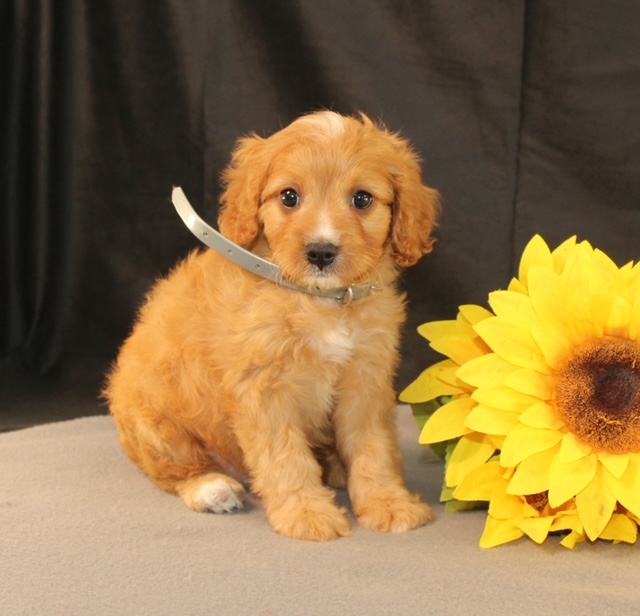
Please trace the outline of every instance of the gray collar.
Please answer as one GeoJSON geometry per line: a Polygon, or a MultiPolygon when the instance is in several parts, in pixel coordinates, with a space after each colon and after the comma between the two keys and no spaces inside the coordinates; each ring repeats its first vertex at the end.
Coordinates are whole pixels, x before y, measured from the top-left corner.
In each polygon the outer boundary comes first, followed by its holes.
{"type": "Polygon", "coordinates": [[[281,286],[312,295],[334,299],[343,304],[348,304],[366,297],[379,288],[370,283],[325,290],[314,287],[303,287],[284,279],[279,266],[248,251],[227,239],[216,230],[205,222],[194,210],[180,187],[173,187],[172,200],[175,208],[185,224],[203,243],[239,266],[257,275],[270,280],[281,286]]]}

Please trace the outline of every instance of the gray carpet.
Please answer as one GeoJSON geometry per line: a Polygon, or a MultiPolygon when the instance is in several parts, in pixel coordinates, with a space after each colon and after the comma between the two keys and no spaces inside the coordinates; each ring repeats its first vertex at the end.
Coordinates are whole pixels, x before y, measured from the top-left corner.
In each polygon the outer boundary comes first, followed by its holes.
{"type": "MultiPolygon", "coordinates": [[[[245,512],[221,516],[192,513],[176,498],[158,490],[131,465],[120,450],[110,417],[92,417],[37,427],[0,435],[0,613],[8,615],[200,615],[253,614],[332,615],[447,614],[536,616],[640,613],[640,546],[600,544],[578,546],[573,552],[562,548],[554,537],[541,547],[527,540],[486,551],[477,547],[484,523],[484,512],[446,514],[437,502],[443,465],[417,443],[417,429],[407,407],[400,408],[399,423],[409,485],[435,507],[437,518],[433,525],[401,535],[382,535],[354,526],[354,536],[326,544],[305,543],[283,538],[272,532],[257,501],[251,497],[245,512]]],[[[338,499],[345,505],[348,499],[342,492],[338,499]]]]}

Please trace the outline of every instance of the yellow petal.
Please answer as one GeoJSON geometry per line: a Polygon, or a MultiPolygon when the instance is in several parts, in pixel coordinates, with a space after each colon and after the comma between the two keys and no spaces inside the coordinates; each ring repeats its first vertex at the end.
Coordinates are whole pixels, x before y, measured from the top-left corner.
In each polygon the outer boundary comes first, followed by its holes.
{"type": "Polygon", "coordinates": [[[513,278],[510,282],[507,289],[511,292],[518,293],[523,295],[527,295],[528,293],[527,289],[517,278],[513,278]]]}
{"type": "Polygon", "coordinates": [[[615,296],[598,289],[590,292],[587,303],[593,323],[595,324],[598,329],[604,332],[613,304],[615,296]]]}
{"type": "Polygon", "coordinates": [[[489,515],[494,518],[499,519],[515,519],[523,516],[526,501],[522,497],[511,495],[507,493],[507,480],[500,480],[494,484],[489,505],[489,515]]]}
{"type": "Polygon", "coordinates": [[[489,347],[496,353],[514,365],[525,368],[530,368],[549,375],[551,370],[547,364],[537,344],[528,329],[519,327],[497,317],[491,317],[475,325],[474,329],[489,347]]]}
{"type": "Polygon", "coordinates": [[[549,470],[552,462],[559,448],[559,444],[547,450],[531,456],[525,459],[517,466],[514,474],[510,480],[507,489],[508,494],[525,496],[527,495],[536,494],[547,491],[549,487],[549,470]]]}
{"type": "Polygon", "coordinates": [[[610,521],[616,506],[616,498],[609,489],[604,478],[605,471],[601,467],[597,467],[598,469],[591,482],[580,492],[576,495],[576,505],[581,522],[588,537],[593,541],[597,539],[610,521]]]}
{"type": "Polygon", "coordinates": [[[475,433],[471,433],[461,437],[455,447],[447,464],[445,479],[447,485],[452,487],[458,485],[468,473],[486,462],[493,454],[495,450],[491,441],[487,436],[475,433]]]}
{"type": "Polygon", "coordinates": [[[521,326],[528,327],[531,323],[540,324],[532,304],[529,296],[524,294],[511,291],[498,290],[489,294],[489,303],[496,316],[509,322],[521,326]]]}
{"type": "Polygon", "coordinates": [[[490,501],[494,484],[502,479],[503,470],[498,461],[490,461],[469,472],[455,489],[453,493],[454,498],[458,500],[469,501],[490,501]]]}
{"type": "MultiPolygon", "coordinates": [[[[634,296],[632,302],[632,308],[629,329],[629,337],[633,340],[638,340],[640,337],[640,283],[634,292],[634,296]]],[[[640,272],[638,265],[633,269],[637,269],[640,272]]]]}
{"type": "Polygon", "coordinates": [[[631,304],[625,299],[617,295],[613,301],[608,318],[604,326],[604,334],[611,336],[615,336],[628,337],[631,320],[631,304]]]}
{"type": "Polygon", "coordinates": [[[621,287],[622,277],[617,266],[606,253],[598,249],[594,249],[589,269],[589,276],[590,290],[612,297],[616,295],[621,287]]]}
{"type": "Polygon", "coordinates": [[[566,240],[551,252],[552,259],[554,266],[554,270],[559,273],[562,273],[565,267],[567,261],[575,249],[577,239],[575,235],[566,240]]]}
{"type": "Polygon", "coordinates": [[[477,404],[468,415],[465,420],[465,425],[468,429],[482,433],[494,435],[506,435],[518,424],[518,415],[515,413],[498,409],[482,404],[477,404]]]}
{"type": "Polygon", "coordinates": [[[514,467],[525,459],[532,455],[548,450],[562,440],[562,434],[554,430],[536,429],[520,424],[518,424],[505,438],[500,457],[501,464],[505,467],[514,467]]]}
{"type": "Polygon", "coordinates": [[[485,386],[494,387],[501,384],[507,375],[518,369],[495,353],[490,353],[468,361],[457,370],[456,375],[461,381],[477,388],[485,386]]]}
{"type": "Polygon", "coordinates": [[[534,264],[530,269],[528,286],[531,302],[541,324],[545,326],[560,330],[565,328],[567,321],[571,317],[567,313],[567,308],[572,292],[569,286],[555,271],[534,264]]]}
{"type": "Polygon", "coordinates": [[[553,269],[553,262],[550,250],[548,246],[541,236],[535,235],[528,243],[523,252],[520,263],[518,277],[521,283],[528,288],[528,276],[530,268],[534,265],[539,265],[544,268],[553,269]]]}
{"type": "Polygon", "coordinates": [[[472,394],[472,398],[480,403],[497,408],[515,413],[520,413],[539,401],[538,399],[519,392],[507,387],[501,386],[496,387],[482,387],[475,390],[472,394]]]}
{"type": "Polygon", "coordinates": [[[589,291],[589,277],[588,272],[592,255],[592,251],[585,250],[585,246],[581,242],[576,248],[567,258],[561,276],[572,289],[581,296],[587,296],[589,291]]]}
{"type": "Polygon", "coordinates": [[[603,297],[608,297],[613,298],[619,291],[623,278],[617,266],[605,253],[598,249],[594,249],[589,255],[586,260],[586,264],[588,287],[590,293],[595,293],[603,297]]]}
{"type": "Polygon", "coordinates": [[[434,365],[422,372],[418,378],[401,392],[400,396],[400,400],[407,403],[416,403],[427,402],[441,396],[457,395],[465,391],[462,387],[458,387],[444,381],[440,378],[449,369],[450,365],[456,366],[450,360],[445,360],[434,365]]]}
{"type": "Polygon", "coordinates": [[[436,443],[459,437],[469,431],[465,428],[465,421],[470,411],[477,404],[471,398],[465,397],[461,397],[453,400],[437,409],[427,421],[420,435],[419,440],[420,444],[429,444],[436,443]]]}
{"type": "Polygon", "coordinates": [[[572,351],[572,346],[569,340],[564,333],[554,329],[541,327],[532,325],[529,329],[531,335],[541,351],[547,365],[552,368],[556,368],[569,357],[572,351]]]}
{"type": "Polygon", "coordinates": [[[587,445],[580,442],[572,432],[564,434],[560,451],[558,455],[558,462],[563,463],[567,463],[574,462],[590,454],[592,449],[587,445]]]}
{"type": "Polygon", "coordinates": [[[553,517],[545,517],[523,518],[515,521],[515,525],[534,541],[539,544],[542,544],[546,539],[550,530],[551,525],[553,521],[553,517]]]}
{"type": "Polygon", "coordinates": [[[640,281],[640,262],[636,263],[631,261],[626,264],[619,270],[622,277],[622,286],[623,290],[627,289],[624,293],[624,297],[631,300],[635,294],[635,290],[640,281]]]}
{"type": "Polygon", "coordinates": [[[558,462],[558,455],[552,462],[549,471],[549,488],[548,493],[549,503],[552,508],[557,508],[563,505],[572,498],[584,490],[586,486],[594,480],[598,466],[596,456],[592,454],[574,462],[564,463],[558,462]]]}
{"type": "Polygon", "coordinates": [[[534,396],[541,400],[548,400],[552,397],[554,386],[553,378],[530,369],[523,368],[508,373],[504,378],[503,384],[519,392],[534,396]]]}
{"type": "Polygon", "coordinates": [[[628,511],[627,511],[625,515],[626,515],[640,526],[640,517],[635,516],[632,512],[628,511]]]}
{"type": "Polygon", "coordinates": [[[577,544],[586,541],[585,534],[577,531],[573,531],[559,543],[569,549],[574,549],[577,544]]]}
{"type": "Polygon", "coordinates": [[[629,459],[629,454],[612,454],[604,452],[600,452],[596,454],[599,462],[604,466],[611,475],[617,479],[620,479],[628,467],[629,459]]]}
{"type": "Polygon", "coordinates": [[[611,540],[616,543],[623,542],[632,544],[636,542],[638,529],[636,523],[624,514],[613,514],[612,518],[604,530],[600,534],[600,539],[611,540]]]}
{"type": "MultiPolygon", "coordinates": [[[[527,518],[536,517],[540,517],[541,513],[524,499],[523,499],[523,516],[521,517],[527,518]]],[[[521,496],[517,498],[522,498],[521,496]]]]}
{"type": "Polygon", "coordinates": [[[418,333],[431,342],[431,348],[447,356],[460,365],[486,352],[485,346],[480,341],[470,325],[459,320],[453,321],[433,321],[429,323],[425,323],[418,328],[418,333]]]}
{"type": "Polygon", "coordinates": [[[580,534],[583,534],[583,527],[576,510],[572,510],[568,512],[562,511],[557,513],[554,517],[550,532],[554,532],[570,530],[574,531],[580,534]]]}
{"type": "Polygon", "coordinates": [[[504,544],[518,539],[524,535],[523,531],[516,527],[512,520],[498,520],[488,515],[486,522],[484,531],[479,544],[481,548],[489,548],[504,544]]]}
{"type": "Polygon", "coordinates": [[[487,309],[477,305],[467,304],[469,305],[463,305],[459,307],[459,313],[469,324],[474,325],[479,322],[494,315],[487,309]]]}
{"type": "Polygon", "coordinates": [[[459,380],[456,375],[459,366],[451,360],[445,360],[440,363],[440,368],[437,373],[438,378],[445,383],[456,387],[457,388],[466,390],[466,384],[459,380]]]}
{"type": "Polygon", "coordinates": [[[617,479],[607,472],[604,473],[605,480],[609,488],[617,500],[636,517],[640,517],[640,472],[638,454],[629,455],[629,463],[625,472],[621,478],[617,479]]]}
{"type": "Polygon", "coordinates": [[[560,419],[555,410],[552,406],[544,402],[540,402],[531,406],[520,415],[519,420],[521,423],[532,428],[540,428],[554,430],[559,430],[564,426],[564,422],[560,419]]]}
{"type": "Polygon", "coordinates": [[[488,349],[477,336],[472,337],[444,336],[435,339],[429,344],[434,350],[452,359],[456,364],[461,365],[488,352],[488,349]]]}
{"type": "Polygon", "coordinates": [[[604,336],[604,326],[594,323],[591,313],[588,297],[577,292],[569,301],[568,312],[572,317],[568,323],[566,334],[573,344],[577,345],[592,339],[604,336]]]}

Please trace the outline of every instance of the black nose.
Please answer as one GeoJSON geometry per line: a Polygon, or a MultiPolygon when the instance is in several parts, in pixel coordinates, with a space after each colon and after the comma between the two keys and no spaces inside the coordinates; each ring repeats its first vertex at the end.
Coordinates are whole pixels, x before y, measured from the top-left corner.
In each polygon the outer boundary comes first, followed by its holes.
{"type": "Polygon", "coordinates": [[[335,245],[331,243],[315,243],[307,245],[307,259],[309,263],[316,266],[321,270],[333,263],[339,252],[339,248],[335,245]]]}

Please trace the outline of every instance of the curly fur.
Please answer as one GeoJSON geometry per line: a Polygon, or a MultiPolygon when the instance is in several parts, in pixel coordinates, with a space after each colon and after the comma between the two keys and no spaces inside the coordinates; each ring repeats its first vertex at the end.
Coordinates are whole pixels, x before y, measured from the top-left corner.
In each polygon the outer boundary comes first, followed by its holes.
{"type": "Polygon", "coordinates": [[[193,253],[153,288],[109,376],[105,391],[125,452],[160,488],[179,495],[193,510],[222,512],[240,508],[247,484],[260,497],[272,527],[285,536],[310,540],[327,540],[350,534],[350,526],[330,487],[347,487],[359,523],[375,531],[400,532],[430,521],[431,510],[405,488],[394,426],[395,395],[392,384],[398,356],[399,332],[405,316],[404,297],[395,289],[399,268],[410,266],[431,249],[431,236],[438,210],[438,193],[422,184],[419,160],[406,141],[364,117],[350,118],[326,111],[304,116],[267,139],[254,135],[240,140],[225,174],[219,228],[230,239],[279,264],[285,277],[298,284],[329,288],[373,281],[380,290],[351,305],[292,291],[243,270],[211,250],[193,253]],[[308,246],[315,242],[330,242],[340,250],[335,261],[322,270],[308,261],[308,246]],[[294,188],[302,198],[298,207],[284,208],[279,196],[285,188],[294,188]],[[350,197],[363,189],[375,198],[367,210],[353,208],[350,197]]]}

